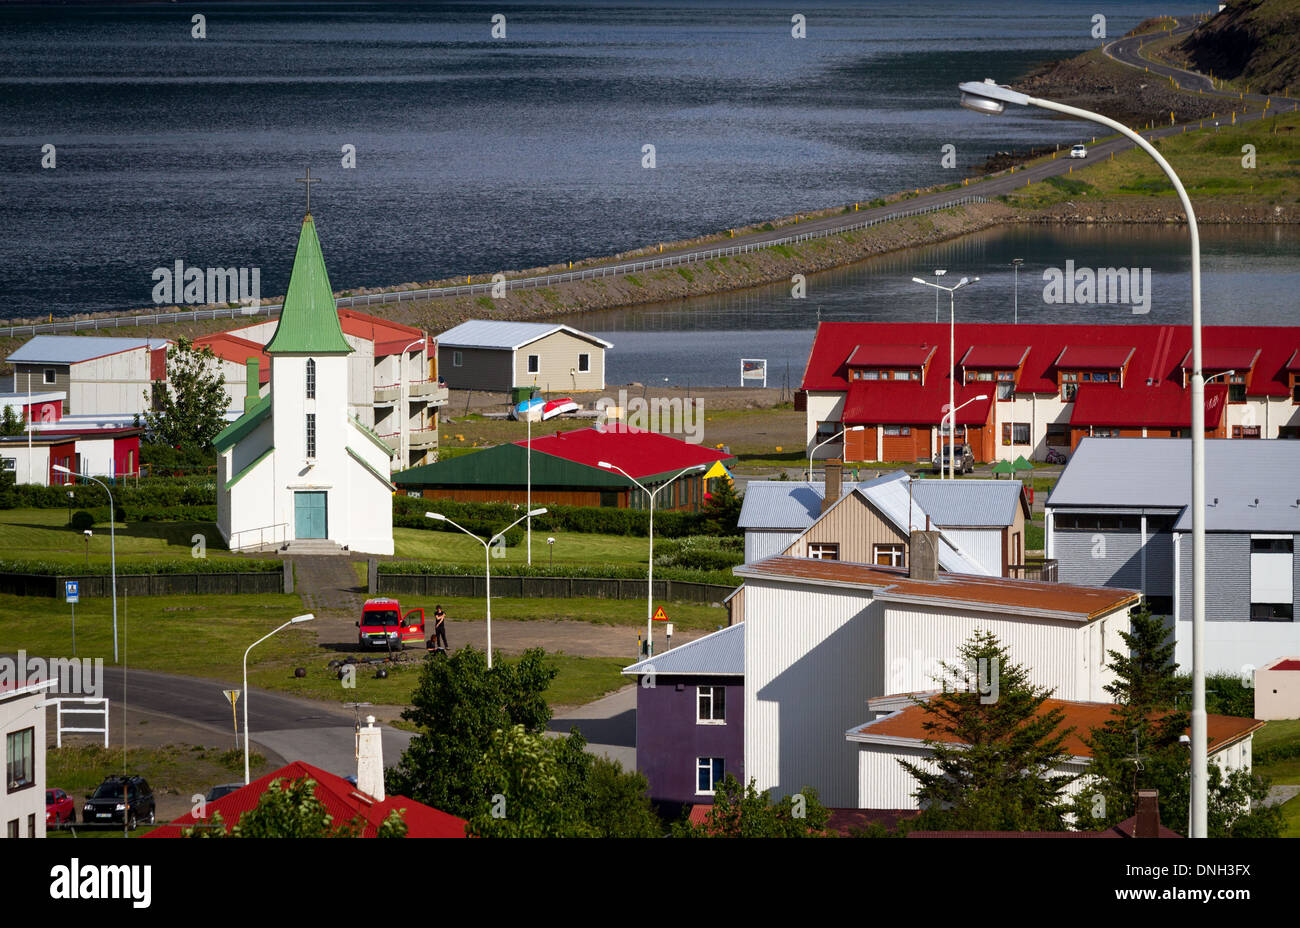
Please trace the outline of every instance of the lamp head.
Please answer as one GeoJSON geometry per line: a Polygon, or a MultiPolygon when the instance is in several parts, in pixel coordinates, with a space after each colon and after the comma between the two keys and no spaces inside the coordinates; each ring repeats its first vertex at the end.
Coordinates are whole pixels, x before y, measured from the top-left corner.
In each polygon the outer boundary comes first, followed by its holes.
{"type": "Polygon", "coordinates": [[[544,507],[530,511],[528,514],[530,517],[534,517],[546,514],[548,510],[544,507]]]}
{"type": "Polygon", "coordinates": [[[865,430],[865,426],[857,425],[859,426],[852,426],[847,429],[848,432],[860,432],[865,430]]]}
{"type": "Polygon", "coordinates": [[[434,512],[426,512],[424,517],[439,521],[446,521],[446,516],[440,513],[434,512]]]}
{"type": "Polygon", "coordinates": [[[960,106],[985,115],[998,115],[1004,112],[1006,104],[1028,105],[1030,99],[1028,95],[1014,91],[1007,87],[996,84],[991,78],[981,82],[965,82],[958,85],[961,92],[960,106]]]}
{"type": "Polygon", "coordinates": [[[599,461],[598,466],[604,469],[613,469],[613,465],[611,463],[604,461],[599,461]]]}
{"type": "Polygon", "coordinates": [[[975,397],[975,400],[980,401],[988,400],[990,397],[986,394],[980,394],[975,397]]]}
{"type": "Polygon", "coordinates": [[[917,277],[913,277],[912,280],[914,282],[925,285],[930,285],[930,282],[921,279],[917,277]]]}
{"type": "Polygon", "coordinates": [[[85,529],[87,530],[83,530],[84,535],[88,538],[92,536],[93,532],[89,529],[85,529]]]}
{"type": "Polygon", "coordinates": [[[52,469],[58,472],[65,474],[71,474],[70,469],[63,465],[53,464],[52,469]]]}
{"type": "Polygon", "coordinates": [[[314,620],[314,614],[309,613],[295,617],[290,620],[291,624],[295,624],[314,620]]]}

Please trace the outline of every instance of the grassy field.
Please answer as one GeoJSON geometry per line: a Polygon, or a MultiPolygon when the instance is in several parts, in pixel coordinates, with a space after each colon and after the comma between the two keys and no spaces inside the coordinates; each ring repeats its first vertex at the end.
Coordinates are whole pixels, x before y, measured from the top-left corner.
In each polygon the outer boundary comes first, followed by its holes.
{"type": "MultiPolygon", "coordinates": [[[[541,531],[533,530],[532,555],[533,566],[546,566],[552,562],[558,567],[565,565],[599,566],[604,565],[645,565],[648,554],[648,541],[644,537],[608,535],[570,532],[541,531]],[[555,545],[547,546],[547,537],[555,537],[555,545]]],[[[483,567],[484,549],[481,543],[458,531],[432,531],[394,527],[395,554],[399,557],[483,567]]],[[[524,565],[527,560],[526,544],[522,541],[518,545],[506,548],[504,556],[492,559],[494,565],[524,565]]]]}
{"type": "MultiPolygon", "coordinates": [[[[63,509],[0,509],[0,557],[61,562],[72,570],[90,563],[106,565],[110,562],[110,528],[108,524],[96,525],[88,544],[84,535],[67,526],[67,511],[63,509]]],[[[124,572],[144,568],[157,559],[191,559],[196,535],[202,537],[209,558],[238,558],[226,550],[215,525],[207,522],[129,522],[114,525],[118,570],[124,572]]]]}
{"type": "Polygon", "coordinates": [[[1264,727],[1255,733],[1253,737],[1253,750],[1257,753],[1267,748],[1300,740],[1300,720],[1274,720],[1266,723],[1264,727]]]}
{"type": "MultiPolygon", "coordinates": [[[[1208,197],[1240,197],[1254,203],[1294,204],[1300,202],[1300,126],[1300,112],[1280,112],[1259,121],[1232,125],[1228,113],[1219,114],[1219,131],[1197,131],[1156,141],[1157,147],[1179,175],[1193,200],[1208,197]],[[1255,167],[1243,166],[1243,145],[1255,146],[1255,167]]],[[[1090,158],[1075,167],[1071,174],[1024,187],[1004,199],[1014,207],[1038,208],[1088,198],[1122,198],[1155,197],[1173,201],[1176,197],[1164,174],[1146,153],[1135,149],[1106,160],[1094,161],[1090,158]]]]}

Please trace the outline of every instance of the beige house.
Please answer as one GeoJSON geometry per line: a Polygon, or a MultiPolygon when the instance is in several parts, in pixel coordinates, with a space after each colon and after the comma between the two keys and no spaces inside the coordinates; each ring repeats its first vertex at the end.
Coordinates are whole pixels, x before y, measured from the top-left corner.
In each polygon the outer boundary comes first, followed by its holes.
{"type": "Polygon", "coordinates": [[[565,325],[479,320],[470,320],[443,333],[437,338],[439,369],[450,388],[504,392],[520,387],[535,387],[543,393],[575,393],[601,391],[605,386],[605,350],[612,347],[611,343],[565,325]]]}

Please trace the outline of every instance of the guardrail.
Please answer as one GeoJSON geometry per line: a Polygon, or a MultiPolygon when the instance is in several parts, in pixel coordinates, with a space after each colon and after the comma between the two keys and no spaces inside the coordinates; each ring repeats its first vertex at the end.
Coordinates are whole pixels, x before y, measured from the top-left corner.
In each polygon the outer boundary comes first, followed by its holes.
{"type": "MultiPolygon", "coordinates": [[[[646,260],[522,278],[506,278],[503,283],[488,282],[444,287],[389,291],[369,295],[336,297],[336,305],[348,308],[425,300],[443,297],[492,293],[494,287],[503,286],[507,290],[533,289],[562,283],[615,276],[699,262],[837,235],[904,218],[987,201],[985,197],[968,195],[940,204],[893,212],[871,219],[745,244],[687,252],[646,260]]],[[[84,329],[127,328],[166,323],[279,314],[283,304],[266,304],[251,312],[248,307],[230,307],[158,314],[148,314],[3,327],[0,333],[9,336],[48,334],[84,329]]]]}
{"type": "Polygon", "coordinates": [[[102,734],[105,749],[109,746],[109,722],[110,702],[108,698],[74,697],[63,697],[46,700],[46,706],[56,708],[56,747],[61,748],[64,733],[77,733],[102,734]],[[102,720],[102,727],[74,727],[64,726],[64,715],[99,715],[102,720]],[[65,704],[71,703],[82,704],[86,708],[65,708],[65,704]]]}
{"type": "Polygon", "coordinates": [[[262,547],[268,544],[279,544],[287,539],[287,522],[282,522],[231,533],[228,545],[229,550],[233,551],[240,550],[246,547],[262,547]],[[235,540],[238,536],[250,535],[255,532],[258,536],[258,540],[255,546],[250,542],[240,541],[237,545],[235,540]],[[268,539],[268,530],[270,534],[268,539]]]}

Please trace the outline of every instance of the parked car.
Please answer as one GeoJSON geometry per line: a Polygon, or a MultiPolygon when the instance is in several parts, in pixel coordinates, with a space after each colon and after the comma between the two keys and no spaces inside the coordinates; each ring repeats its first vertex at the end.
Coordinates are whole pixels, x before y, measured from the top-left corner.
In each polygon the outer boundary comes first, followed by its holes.
{"type": "Polygon", "coordinates": [[[141,820],[153,825],[155,818],[155,802],[153,793],[147,782],[142,776],[108,776],[87,799],[83,809],[83,824],[125,824],[133,831],[141,820]]]}
{"type": "Polygon", "coordinates": [[[64,791],[60,789],[46,789],[46,819],[47,827],[76,823],[76,816],[75,801],[64,791]]]}
{"type": "Polygon", "coordinates": [[[367,600],[364,604],[361,620],[356,623],[358,630],[358,644],[360,648],[370,647],[404,649],[408,640],[423,644],[425,623],[423,608],[412,609],[403,616],[398,599],[381,597],[367,600]]]}
{"type": "Polygon", "coordinates": [[[1087,158],[1087,148],[1082,144],[1076,144],[1071,148],[1069,156],[1071,158],[1087,158]]]}
{"type": "Polygon", "coordinates": [[[205,802],[212,802],[242,788],[245,784],[241,782],[216,785],[209,789],[205,797],[205,802]]]}
{"type": "MultiPolygon", "coordinates": [[[[973,473],[975,464],[972,450],[968,444],[961,444],[956,446],[956,456],[954,468],[955,473],[964,474],[973,473]]],[[[949,465],[950,450],[953,446],[946,443],[941,446],[939,453],[934,455],[932,462],[935,470],[946,472],[949,465]]]]}

